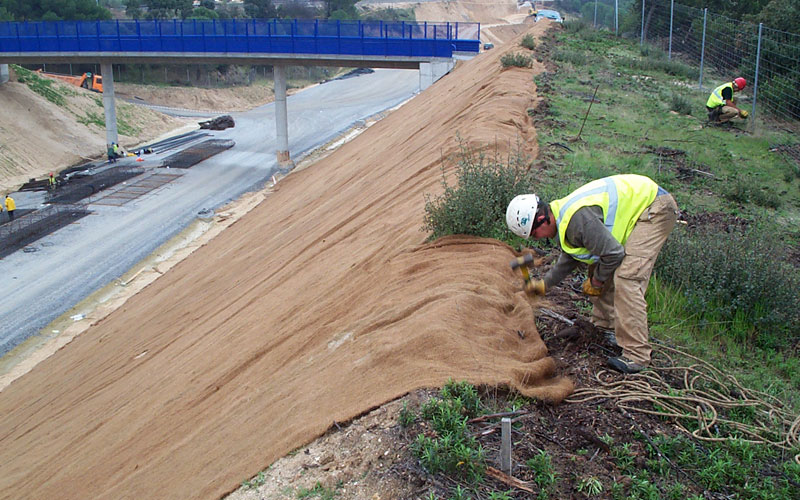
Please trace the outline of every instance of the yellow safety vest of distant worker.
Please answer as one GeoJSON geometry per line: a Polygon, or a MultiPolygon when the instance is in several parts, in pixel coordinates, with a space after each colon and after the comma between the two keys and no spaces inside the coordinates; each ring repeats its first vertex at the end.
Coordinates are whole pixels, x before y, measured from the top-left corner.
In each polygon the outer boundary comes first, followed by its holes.
{"type": "Polygon", "coordinates": [[[567,197],[550,202],[550,207],[556,219],[559,239],[563,251],[567,253],[576,260],[587,263],[594,263],[599,259],[586,248],[572,247],[566,237],[566,232],[571,218],[580,208],[596,205],[602,208],[605,226],[621,245],[625,244],[633,229],[638,218],[655,200],[659,186],[648,177],[632,174],[611,176],[591,182],[580,188],[567,197]],[[626,202],[619,204],[620,198],[626,202]]]}
{"type": "Polygon", "coordinates": [[[731,95],[733,95],[734,90],[733,86],[733,82],[728,82],[719,86],[713,90],[708,99],[706,106],[709,108],[714,108],[725,105],[725,101],[722,96],[723,89],[727,88],[731,88],[731,95]]]}
{"type": "Polygon", "coordinates": [[[8,195],[5,199],[5,206],[6,210],[10,212],[16,210],[16,208],[15,201],[9,196],[8,195]]]}

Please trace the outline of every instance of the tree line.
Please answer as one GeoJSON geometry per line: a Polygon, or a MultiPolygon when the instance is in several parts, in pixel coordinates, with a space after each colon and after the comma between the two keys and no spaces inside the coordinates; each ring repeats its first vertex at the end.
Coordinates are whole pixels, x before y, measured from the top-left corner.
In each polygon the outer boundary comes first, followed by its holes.
{"type": "Polygon", "coordinates": [[[324,0],[319,3],[320,7],[300,0],[291,0],[276,6],[271,0],[246,0],[242,3],[233,3],[229,1],[201,0],[197,6],[193,0],[0,0],[0,21],[108,20],[112,18],[111,7],[123,10],[125,17],[136,19],[217,19],[244,18],[294,18],[317,19],[362,19],[413,20],[413,12],[409,10],[395,9],[388,9],[377,12],[359,12],[355,6],[356,0],[324,0]]]}

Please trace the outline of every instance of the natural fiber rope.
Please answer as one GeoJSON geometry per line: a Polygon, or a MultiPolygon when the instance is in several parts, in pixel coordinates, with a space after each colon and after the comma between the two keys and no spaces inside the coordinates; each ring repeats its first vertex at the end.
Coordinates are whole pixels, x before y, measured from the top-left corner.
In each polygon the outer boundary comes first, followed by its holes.
{"type": "MultiPolygon", "coordinates": [[[[700,440],[714,442],[740,440],[757,444],[764,444],[788,451],[800,446],[800,415],[792,415],[778,398],[768,394],[743,387],[736,378],[723,372],[702,359],[659,343],[654,348],[654,359],[649,370],[617,380],[609,378],[610,373],[603,369],[594,375],[600,387],[577,389],[565,402],[578,403],[599,399],[616,399],[617,406],[625,410],[675,419],[676,425],[684,432],[700,440]],[[747,424],[720,417],[720,410],[752,408],[754,423],[747,424]],[[673,359],[673,355],[679,355],[694,361],[691,366],[679,366],[673,359]],[[690,432],[685,425],[686,421],[695,421],[698,428],[690,432]],[[648,403],[652,408],[643,408],[632,403],[648,403]],[[666,381],[668,376],[673,382],[666,381]],[[735,430],[738,436],[732,435],[735,430]]],[[[793,459],[800,465],[800,452],[793,459]]]]}

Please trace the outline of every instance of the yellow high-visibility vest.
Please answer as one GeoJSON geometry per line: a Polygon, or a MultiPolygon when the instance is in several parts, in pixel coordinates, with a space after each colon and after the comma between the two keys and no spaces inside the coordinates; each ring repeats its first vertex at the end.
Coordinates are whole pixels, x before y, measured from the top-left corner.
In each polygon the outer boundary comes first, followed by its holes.
{"type": "Polygon", "coordinates": [[[727,87],[731,87],[731,96],[733,96],[733,82],[728,82],[717,87],[710,95],[707,102],[707,108],[714,108],[725,105],[725,100],[722,96],[722,90],[727,87]]]}
{"type": "Polygon", "coordinates": [[[6,210],[11,211],[16,209],[15,203],[13,199],[11,198],[6,198],[5,201],[6,210]]]}
{"type": "Polygon", "coordinates": [[[550,207],[556,219],[558,233],[562,250],[578,261],[589,263],[596,262],[600,257],[594,255],[586,248],[572,247],[566,238],[566,231],[572,216],[581,208],[594,205],[602,207],[605,227],[620,244],[624,245],[631,233],[637,220],[647,207],[651,205],[658,193],[658,185],[648,177],[632,174],[625,174],[607,177],[593,181],[576,190],[564,198],[551,202],[550,207]]]}

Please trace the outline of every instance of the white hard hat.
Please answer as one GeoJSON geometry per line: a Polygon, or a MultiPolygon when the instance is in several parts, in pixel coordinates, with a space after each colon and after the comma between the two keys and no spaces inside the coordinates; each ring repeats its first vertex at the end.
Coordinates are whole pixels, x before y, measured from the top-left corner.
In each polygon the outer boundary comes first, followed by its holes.
{"type": "Polygon", "coordinates": [[[506,214],[506,221],[509,228],[514,234],[526,239],[530,236],[536,214],[540,201],[537,195],[533,194],[518,195],[509,203],[506,214]]]}

